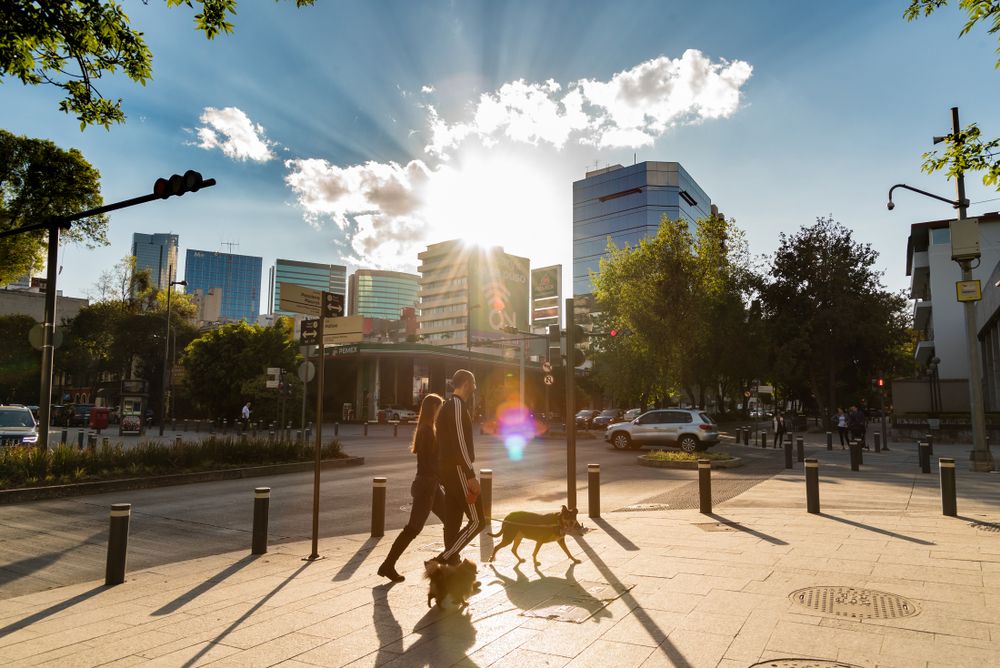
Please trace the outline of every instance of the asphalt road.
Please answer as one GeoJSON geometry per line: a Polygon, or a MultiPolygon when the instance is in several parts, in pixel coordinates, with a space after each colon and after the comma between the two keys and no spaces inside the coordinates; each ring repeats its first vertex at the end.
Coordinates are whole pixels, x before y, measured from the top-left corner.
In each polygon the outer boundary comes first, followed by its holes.
{"type": "MultiPolygon", "coordinates": [[[[249,547],[254,486],[271,486],[269,538],[270,543],[307,540],[311,537],[312,473],[296,473],[244,480],[232,480],[35,502],[0,507],[0,599],[72,583],[103,578],[109,506],[115,502],[132,503],[128,568],[140,569],[249,547]]],[[[398,439],[385,427],[373,428],[366,439],[358,427],[346,427],[340,432],[346,453],[365,456],[364,466],[324,471],[321,484],[320,537],[362,533],[370,530],[372,477],[388,477],[386,529],[398,529],[406,523],[410,507],[409,487],[415,468],[415,458],[407,449],[412,427],[400,427],[398,439]]],[[[538,440],[528,444],[519,460],[513,457],[497,437],[476,436],[477,467],[494,469],[493,516],[496,520],[515,509],[552,512],[566,501],[566,461],[564,441],[538,440]]],[[[681,507],[697,507],[696,471],[647,468],[636,464],[634,452],[612,451],[602,440],[580,439],[577,448],[577,497],[581,520],[587,524],[587,463],[601,464],[603,514],[645,500],[681,507]]],[[[778,452],[733,447],[750,458],[748,467],[715,474],[714,494],[731,497],[781,469],[778,452]]],[[[416,544],[441,541],[440,527],[434,516],[416,544]]]]}

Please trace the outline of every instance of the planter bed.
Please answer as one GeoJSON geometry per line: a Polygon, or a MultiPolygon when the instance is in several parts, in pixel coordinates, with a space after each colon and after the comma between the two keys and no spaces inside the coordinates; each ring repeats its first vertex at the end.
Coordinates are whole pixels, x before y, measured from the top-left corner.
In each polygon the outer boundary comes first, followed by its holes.
{"type": "MultiPolygon", "coordinates": [[[[648,455],[639,455],[636,460],[640,465],[658,468],[683,469],[694,470],[698,468],[698,460],[693,460],[687,461],[683,460],[679,461],[650,459],[648,455]]],[[[721,459],[711,460],[711,468],[733,468],[743,466],[743,460],[736,457],[728,459],[721,459]]]]}

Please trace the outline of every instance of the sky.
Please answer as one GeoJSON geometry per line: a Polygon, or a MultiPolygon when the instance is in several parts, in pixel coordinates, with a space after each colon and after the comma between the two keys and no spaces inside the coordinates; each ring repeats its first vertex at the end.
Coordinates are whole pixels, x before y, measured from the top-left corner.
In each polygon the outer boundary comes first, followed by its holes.
{"type": "MultiPolygon", "coordinates": [[[[994,69],[997,41],[980,27],[959,40],[963,16],[952,7],[910,24],[901,17],[907,0],[806,3],[795,0],[606,2],[318,1],[317,7],[296,9],[293,2],[240,1],[234,34],[208,41],[194,29],[194,9],[124,0],[124,8],[153,51],[153,80],[143,87],[122,77],[105,78],[99,87],[106,97],[122,98],[127,124],[81,131],[77,119],[58,111],[59,89],[4,80],[0,88],[0,128],[79,149],[101,173],[104,200],[109,203],[150,192],[155,178],[194,169],[219,181],[215,188],[112,213],[108,247],[66,246],[61,255],[60,287],[65,295],[91,295],[99,275],[129,253],[133,232],[172,232],[180,236],[181,268],[185,249],[224,250],[263,257],[262,297],[266,292],[267,268],[277,258],[414,271],[417,252],[429,243],[460,237],[529,257],[533,268],[562,262],[565,285],[571,285],[572,184],[592,168],[647,160],[680,162],[724,213],[746,232],[752,254],[773,253],[780,237],[829,214],[877,251],[888,288],[905,289],[905,247],[910,223],[953,216],[948,205],[898,190],[894,212],[886,209],[888,187],[903,182],[953,199],[955,183],[920,171],[922,153],[932,149],[931,136],[950,132],[950,107],[959,106],[963,123],[978,121],[986,136],[1000,136],[1000,72],[994,69]]],[[[969,175],[970,215],[1000,210],[1000,193],[969,175]]]]}

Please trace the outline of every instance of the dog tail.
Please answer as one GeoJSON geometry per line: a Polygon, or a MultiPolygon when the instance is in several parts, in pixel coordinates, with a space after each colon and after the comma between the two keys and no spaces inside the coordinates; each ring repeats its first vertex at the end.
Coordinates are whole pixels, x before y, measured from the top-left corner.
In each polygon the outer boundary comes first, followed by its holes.
{"type": "Polygon", "coordinates": [[[491,537],[498,537],[502,535],[503,531],[502,527],[501,530],[497,533],[495,534],[487,532],[487,536],[488,535],[491,537]]]}

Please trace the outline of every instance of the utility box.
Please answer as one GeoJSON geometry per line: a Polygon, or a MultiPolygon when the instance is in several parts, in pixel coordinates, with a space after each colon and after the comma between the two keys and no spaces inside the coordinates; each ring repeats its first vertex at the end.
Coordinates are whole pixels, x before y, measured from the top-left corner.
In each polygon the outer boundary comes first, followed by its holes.
{"type": "Polygon", "coordinates": [[[950,233],[952,249],[952,261],[962,261],[980,258],[980,235],[978,218],[964,219],[950,222],[950,233]]]}
{"type": "Polygon", "coordinates": [[[107,407],[101,407],[95,406],[91,408],[89,418],[89,428],[99,430],[106,429],[109,425],[110,409],[107,407]]]}

